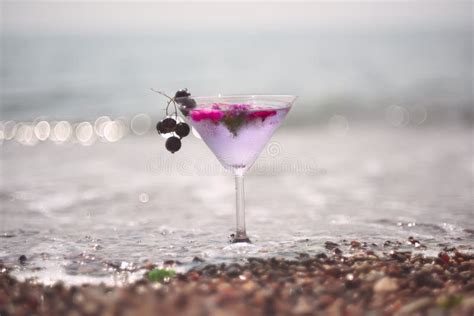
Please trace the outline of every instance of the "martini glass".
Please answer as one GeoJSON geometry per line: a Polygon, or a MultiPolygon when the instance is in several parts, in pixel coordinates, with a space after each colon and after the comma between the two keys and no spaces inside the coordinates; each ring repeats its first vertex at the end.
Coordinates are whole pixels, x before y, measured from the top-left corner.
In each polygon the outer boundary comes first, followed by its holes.
{"type": "Polygon", "coordinates": [[[244,175],[255,161],[273,134],[283,121],[295,100],[297,96],[287,95],[236,95],[234,96],[195,97],[194,98],[186,97],[176,99],[180,109],[186,119],[195,129],[223,166],[234,174],[236,191],[236,232],[231,242],[250,242],[246,232],[245,219],[244,175]]]}

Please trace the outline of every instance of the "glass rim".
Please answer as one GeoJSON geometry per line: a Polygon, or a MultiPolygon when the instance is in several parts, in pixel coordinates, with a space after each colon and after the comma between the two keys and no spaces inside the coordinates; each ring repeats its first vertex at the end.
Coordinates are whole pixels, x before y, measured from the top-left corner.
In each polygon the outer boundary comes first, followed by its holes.
{"type": "Polygon", "coordinates": [[[245,103],[253,100],[257,101],[261,101],[264,103],[264,107],[266,107],[274,109],[287,108],[291,107],[298,97],[299,96],[294,95],[284,94],[244,94],[238,95],[227,95],[205,96],[200,96],[192,97],[194,96],[174,98],[178,104],[179,108],[187,108],[187,106],[179,101],[189,98],[194,100],[199,108],[204,108],[214,103],[225,102],[245,103]]]}
{"type": "Polygon", "coordinates": [[[274,99],[282,98],[286,98],[291,99],[293,103],[298,97],[299,96],[288,94],[241,94],[223,95],[217,94],[219,95],[201,96],[192,96],[175,98],[176,100],[189,98],[193,99],[197,101],[199,100],[210,99],[235,99],[240,98],[244,99],[246,98],[250,99],[259,98],[276,98],[274,99]]]}

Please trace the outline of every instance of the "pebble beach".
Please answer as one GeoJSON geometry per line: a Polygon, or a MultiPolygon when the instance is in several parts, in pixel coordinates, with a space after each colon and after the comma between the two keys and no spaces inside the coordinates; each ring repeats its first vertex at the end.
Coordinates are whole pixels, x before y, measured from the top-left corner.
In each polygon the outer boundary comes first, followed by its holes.
{"type": "MultiPolygon", "coordinates": [[[[162,277],[152,278],[155,266],[149,262],[142,267],[143,277],[125,286],[113,287],[104,284],[92,285],[68,286],[61,282],[46,286],[31,280],[21,282],[10,276],[8,267],[2,265],[0,271],[0,316],[15,315],[431,315],[472,315],[474,311],[474,256],[463,253],[454,248],[441,252],[435,257],[428,257],[407,251],[397,251],[391,250],[380,256],[366,249],[365,243],[353,240],[348,247],[350,253],[344,254],[337,243],[329,242],[325,244],[326,252],[314,254],[302,253],[292,259],[273,258],[265,259],[248,257],[244,263],[220,264],[210,264],[197,257],[193,260],[200,264],[184,273],[166,274],[162,277]]],[[[166,262],[160,271],[172,271],[181,263],[171,260],[166,262]]]]}

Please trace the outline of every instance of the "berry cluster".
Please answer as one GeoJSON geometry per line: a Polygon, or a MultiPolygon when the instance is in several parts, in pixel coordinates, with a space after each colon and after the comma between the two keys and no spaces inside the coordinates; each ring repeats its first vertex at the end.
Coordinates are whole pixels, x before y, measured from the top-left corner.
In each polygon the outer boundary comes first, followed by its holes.
{"type": "Polygon", "coordinates": [[[190,128],[188,124],[184,122],[177,122],[178,118],[177,108],[176,103],[181,104],[185,110],[195,107],[196,103],[193,99],[189,98],[190,94],[187,89],[183,89],[177,91],[174,97],[172,98],[165,94],[161,92],[153,90],[154,91],[162,95],[163,95],[169,99],[168,103],[166,107],[166,113],[167,117],[157,123],[156,128],[159,134],[173,134],[172,136],[167,138],[165,146],[167,150],[173,153],[177,152],[181,147],[181,142],[182,138],[186,137],[190,132],[190,128]],[[172,103],[174,107],[174,112],[170,114],[169,111],[169,107],[172,103]]]}

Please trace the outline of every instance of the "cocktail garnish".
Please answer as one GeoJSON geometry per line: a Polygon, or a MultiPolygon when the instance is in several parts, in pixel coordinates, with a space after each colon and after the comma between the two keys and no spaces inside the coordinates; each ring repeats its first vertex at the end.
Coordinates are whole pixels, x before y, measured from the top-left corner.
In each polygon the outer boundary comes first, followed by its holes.
{"type": "Polygon", "coordinates": [[[186,137],[190,132],[190,128],[188,124],[183,122],[181,122],[176,125],[175,132],[180,138],[186,137]]]}
{"type": "Polygon", "coordinates": [[[163,135],[168,134],[172,134],[166,141],[165,145],[166,149],[172,153],[174,153],[181,148],[181,139],[190,134],[190,128],[188,124],[184,122],[177,123],[178,117],[177,102],[187,109],[191,109],[197,105],[193,98],[189,98],[190,94],[187,89],[181,89],[176,92],[174,97],[171,97],[164,93],[153,89],[150,89],[153,91],[168,98],[168,102],[166,106],[166,118],[158,122],[156,126],[158,133],[163,135]],[[174,112],[170,113],[169,109],[170,105],[173,105],[174,112]]]}
{"type": "Polygon", "coordinates": [[[165,145],[167,150],[173,153],[177,151],[181,148],[181,142],[180,138],[176,137],[177,136],[172,136],[167,139],[165,145]]]}
{"type": "Polygon", "coordinates": [[[245,119],[246,115],[244,112],[229,112],[231,113],[226,113],[226,114],[222,120],[223,123],[234,136],[236,136],[238,131],[243,124],[245,123],[245,119]]]}

